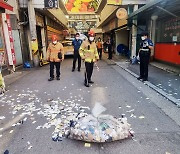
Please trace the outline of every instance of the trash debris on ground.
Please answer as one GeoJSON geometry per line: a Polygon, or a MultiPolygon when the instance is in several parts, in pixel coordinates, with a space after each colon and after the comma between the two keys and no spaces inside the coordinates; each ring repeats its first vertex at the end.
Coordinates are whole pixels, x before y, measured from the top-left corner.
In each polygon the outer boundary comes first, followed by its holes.
{"type": "Polygon", "coordinates": [[[158,128],[155,128],[156,131],[158,131],[158,128]]]}
{"type": "Polygon", "coordinates": [[[0,120],[6,119],[5,118],[5,116],[0,116],[0,120]]]}
{"type": "Polygon", "coordinates": [[[142,116],[139,116],[139,119],[144,119],[146,117],[142,116]]]}
{"type": "MultiPolygon", "coordinates": [[[[48,129],[52,127],[55,128],[52,134],[52,141],[61,141],[65,138],[69,138],[74,139],[81,140],[89,142],[108,142],[122,139],[127,138],[131,136],[130,130],[130,126],[127,122],[127,118],[116,118],[110,115],[106,115],[100,114],[106,110],[106,109],[97,102],[96,105],[93,109],[91,114],[89,114],[90,107],[80,105],[80,103],[85,101],[81,95],[75,96],[63,101],[59,98],[55,100],[51,98],[47,99],[46,104],[43,104],[43,101],[39,98],[32,91],[28,89],[27,91],[23,89],[23,93],[19,94],[13,94],[13,95],[1,98],[0,102],[4,105],[5,104],[9,105],[12,110],[9,112],[13,115],[13,119],[17,114],[22,113],[19,115],[24,117],[17,123],[12,124],[13,127],[23,124],[23,122],[28,121],[37,126],[34,128],[38,131],[42,129],[48,129]],[[39,124],[37,119],[35,119],[36,115],[43,117],[48,121],[46,123],[38,125],[39,124]]],[[[33,148],[29,143],[28,148],[29,149],[33,148]]],[[[127,105],[127,109],[132,107],[127,105]]],[[[6,117],[2,116],[0,118],[3,119],[6,117]]],[[[12,129],[9,133],[13,133],[12,129]]],[[[133,109],[128,111],[132,111],[133,113],[133,109]]],[[[122,116],[126,116],[123,113],[122,116]]],[[[1,131],[4,128],[0,128],[1,131]]]]}
{"type": "Polygon", "coordinates": [[[29,146],[28,149],[29,150],[33,147],[31,146],[29,146]]]}
{"type": "Polygon", "coordinates": [[[9,133],[11,133],[9,134],[13,133],[14,130],[11,130],[9,133]]]}
{"type": "Polygon", "coordinates": [[[83,146],[87,147],[91,147],[91,144],[89,143],[85,143],[85,145],[83,146]]]}
{"type": "Polygon", "coordinates": [[[85,116],[81,116],[77,115],[75,120],[72,120],[70,126],[70,131],[68,137],[74,139],[86,141],[91,142],[109,142],[123,139],[131,137],[132,135],[130,132],[130,124],[127,123],[127,119],[125,118],[120,118],[118,119],[110,115],[106,115],[100,114],[105,111],[105,108],[98,103],[97,103],[93,109],[92,111],[97,111],[93,113],[99,113],[94,115],[92,114],[90,114],[85,116]]]}

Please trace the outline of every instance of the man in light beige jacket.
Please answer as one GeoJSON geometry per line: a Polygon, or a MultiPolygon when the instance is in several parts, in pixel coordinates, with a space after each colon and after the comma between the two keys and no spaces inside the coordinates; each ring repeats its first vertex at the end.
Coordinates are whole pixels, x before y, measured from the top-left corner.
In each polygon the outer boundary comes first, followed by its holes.
{"type": "Polygon", "coordinates": [[[50,61],[50,78],[47,80],[50,81],[54,80],[54,65],[56,68],[56,79],[59,80],[60,80],[60,65],[61,63],[64,59],[63,45],[59,42],[57,41],[57,37],[56,35],[52,35],[52,43],[49,44],[47,51],[47,60],[50,61]]]}

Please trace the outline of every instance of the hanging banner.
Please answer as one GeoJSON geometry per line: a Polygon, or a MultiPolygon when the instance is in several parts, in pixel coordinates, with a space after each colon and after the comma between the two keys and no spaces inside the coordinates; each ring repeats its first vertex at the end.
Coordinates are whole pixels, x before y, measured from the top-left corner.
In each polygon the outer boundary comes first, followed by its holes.
{"type": "Polygon", "coordinates": [[[16,64],[16,60],[14,47],[14,43],[12,31],[10,20],[10,15],[8,14],[6,14],[6,18],[8,31],[9,36],[10,46],[11,51],[12,59],[14,66],[16,64]]]}
{"type": "Polygon", "coordinates": [[[13,38],[11,25],[10,22],[10,15],[5,13],[2,13],[2,19],[3,31],[5,38],[4,36],[6,50],[8,57],[9,66],[10,65],[15,65],[16,63],[15,53],[14,46],[14,42],[13,38]]]}
{"type": "Polygon", "coordinates": [[[107,0],[107,5],[122,5],[122,0],[107,0]]]}

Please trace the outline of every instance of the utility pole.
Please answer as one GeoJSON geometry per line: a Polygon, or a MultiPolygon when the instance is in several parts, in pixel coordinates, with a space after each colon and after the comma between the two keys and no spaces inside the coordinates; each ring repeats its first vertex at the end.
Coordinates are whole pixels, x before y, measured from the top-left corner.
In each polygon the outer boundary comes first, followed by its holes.
{"type": "MultiPolygon", "coordinates": [[[[31,38],[30,43],[31,47],[32,47],[32,44],[36,44],[38,47],[37,41],[36,26],[36,20],[35,11],[33,3],[33,0],[28,0],[28,12],[29,20],[30,36],[30,40],[31,38]]],[[[38,64],[38,56],[37,54],[33,54],[32,49],[32,48],[30,48],[30,55],[31,61],[33,61],[35,66],[39,65],[38,64]]]]}
{"type": "MultiPolygon", "coordinates": [[[[137,25],[137,19],[135,19],[131,22],[133,22],[132,29],[132,50],[131,57],[132,59],[135,55],[136,57],[136,50],[137,36],[137,27],[134,25],[137,25]]],[[[134,11],[133,9],[134,13],[137,9],[138,11],[138,5],[134,5],[134,11]]]]}
{"type": "Polygon", "coordinates": [[[33,4],[33,0],[28,0],[28,10],[29,20],[29,24],[30,30],[31,40],[37,39],[36,30],[36,21],[35,12],[33,4]]]}

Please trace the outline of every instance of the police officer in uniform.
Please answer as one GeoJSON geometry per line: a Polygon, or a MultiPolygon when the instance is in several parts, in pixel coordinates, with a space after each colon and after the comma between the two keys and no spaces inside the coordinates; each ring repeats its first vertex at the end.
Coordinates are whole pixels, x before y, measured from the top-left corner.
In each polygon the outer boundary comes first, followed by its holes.
{"type": "Polygon", "coordinates": [[[79,54],[79,49],[82,43],[82,41],[83,40],[79,39],[80,35],[79,33],[76,33],[75,39],[73,40],[72,44],[74,47],[74,54],[73,65],[72,72],[74,72],[76,64],[77,58],[78,60],[78,70],[80,73],[81,63],[81,58],[79,54]]]}
{"type": "Polygon", "coordinates": [[[149,39],[148,38],[148,34],[147,32],[143,32],[141,35],[142,42],[140,46],[139,54],[140,62],[140,75],[137,79],[139,80],[146,81],[148,80],[148,67],[149,61],[150,59],[151,51],[153,48],[153,44],[151,40],[149,39]]]}
{"type": "Polygon", "coordinates": [[[91,79],[91,78],[93,71],[94,62],[99,60],[99,57],[96,44],[94,41],[95,39],[95,35],[94,31],[91,30],[90,32],[89,30],[88,37],[89,35],[88,40],[83,41],[83,42],[80,48],[79,52],[81,57],[84,62],[85,60],[85,68],[86,68],[85,72],[85,76],[84,85],[87,87],[89,87],[89,84],[93,84],[94,83],[91,79]]]}

